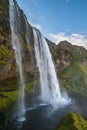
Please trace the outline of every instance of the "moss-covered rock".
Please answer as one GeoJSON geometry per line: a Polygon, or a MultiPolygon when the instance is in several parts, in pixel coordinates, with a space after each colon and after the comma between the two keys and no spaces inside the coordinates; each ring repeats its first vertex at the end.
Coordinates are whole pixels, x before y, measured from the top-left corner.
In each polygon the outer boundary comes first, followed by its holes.
{"type": "Polygon", "coordinates": [[[35,81],[27,82],[25,89],[26,94],[34,94],[32,93],[36,94],[40,92],[40,86],[39,88],[40,84],[39,80],[37,80],[35,81]]]}
{"type": "MultiPolygon", "coordinates": [[[[15,88],[13,84],[14,83],[10,83],[12,82],[10,81],[8,81],[8,85],[9,83],[12,84],[12,86],[11,85],[9,89],[8,87],[8,89],[4,87],[3,89],[2,87],[2,91],[0,93],[0,113],[2,110],[2,112],[6,110],[8,110],[8,109],[11,105],[12,104],[16,102],[20,97],[19,96],[19,89],[14,90],[16,89],[15,88]]],[[[25,97],[30,94],[32,95],[33,94],[38,94],[40,91],[40,87],[39,89],[40,84],[38,80],[34,81],[31,81],[26,83],[25,88],[25,97]]],[[[13,80],[12,81],[13,82],[13,80]]]]}
{"type": "Polygon", "coordinates": [[[62,119],[60,123],[56,129],[57,130],[87,130],[87,121],[80,115],[74,112],[70,112],[66,117],[62,119]]]}
{"type": "Polygon", "coordinates": [[[4,92],[0,92],[0,112],[3,111],[1,112],[5,111],[9,110],[8,109],[12,104],[13,103],[18,99],[18,94],[19,96],[18,92],[19,93],[17,89],[16,91],[4,92]]]}
{"type": "Polygon", "coordinates": [[[6,32],[8,30],[9,26],[9,0],[0,0],[0,26],[2,23],[3,27],[5,25],[7,28],[6,32]]]}
{"type": "Polygon", "coordinates": [[[57,52],[57,56],[56,59],[55,59],[58,70],[58,72],[59,72],[68,67],[69,66],[70,66],[74,63],[78,62],[82,64],[87,65],[87,51],[84,47],[80,46],[73,45],[67,41],[61,41],[56,47],[55,51],[57,52]]]}

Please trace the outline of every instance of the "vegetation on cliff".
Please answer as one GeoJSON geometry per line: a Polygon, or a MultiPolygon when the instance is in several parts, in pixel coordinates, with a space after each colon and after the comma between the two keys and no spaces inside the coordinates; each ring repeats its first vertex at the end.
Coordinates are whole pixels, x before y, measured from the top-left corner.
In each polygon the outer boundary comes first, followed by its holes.
{"type": "MultiPolygon", "coordinates": [[[[60,81],[60,85],[62,89],[63,88],[67,89],[67,91],[81,93],[79,94],[87,95],[87,80],[86,82],[87,76],[87,50],[83,47],[76,46],[66,41],[63,41],[61,42],[57,45],[49,40],[47,39],[46,39],[48,43],[50,49],[52,53],[53,58],[58,76],[60,81]]],[[[0,93],[5,92],[13,92],[18,91],[18,83],[17,79],[19,78],[17,65],[16,64],[14,53],[14,51],[11,44],[11,35],[9,19],[9,0],[1,0],[0,3],[0,93]]],[[[38,81],[39,76],[36,64],[34,49],[34,43],[32,27],[28,22],[26,17],[21,9],[18,7],[20,12],[19,34],[18,34],[22,48],[22,59],[24,75],[26,77],[26,81],[27,87],[26,89],[27,93],[32,93],[33,91],[33,87],[34,83],[33,82],[35,78],[36,82],[38,81]],[[26,36],[29,36],[29,52],[28,49],[26,37],[26,36]],[[25,27],[27,21],[27,25],[28,29],[25,27]],[[26,19],[26,23],[25,21],[26,19]]],[[[2,100],[2,96],[1,95],[0,100],[2,100]]],[[[15,1],[16,6],[18,6],[17,4],[15,1]]]]}
{"type": "MultiPolygon", "coordinates": [[[[66,89],[68,92],[72,92],[79,93],[83,95],[87,96],[87,50],[83,47],[76,46],[66,41],[63,41],[56,45],[52,42],[47,39],[46,38],[47,41],[52,54],[56,69],[59,79],[60,85],[62,89],[66,89]]],[[[9,19],[9,0],[0,0],[0,112],[3,111],[7,110],[11,105],[14,102],[18,99],[18,95],[19,91],[18,84],[19,86],[17,79],[19,78],[17,65],[16,64],[15,58],[14,51],[11,44],[11,33],[9,19]]],[[[22,54],[23,52],[22,59],[24,75],[26,78],[26,85],[25,90],[26,94],[25,97],[27,94],[31,94],[35,92],[39,92],[39,76],[36,64],[34,49],[34,43],[32,27],[29,23],[27,23],[28,27],[28,31],[26,28],[25,23],[26,25],[25,18],[27,22],[28,22],[26,17],[21,9],[18,7],[20,12],[19,34],[18,34],[22,48],[22,54]],[[29,49],[28,47],[26,37],[27,35],[29,38],[29,49]],[[35,83],[34,81],[35,78],[35,83]]],[[[78,114],[74,112],[71,112],[70,114],[63,119],[60,123],[60,124],[56,130],[87,130],[87,121],[86,121],[78,114]]],[[[18,6],[17,3],[16,4],[15,2],[16,6],[18,6]]]]}
{"type": "MultiPolygon", "coordinates": [[[[10,22],[9,5],[9,0],[0,0],[0,111],[4,111],[4,110],[8,109],[8,108],[13,102],[17,100],[19,94],[18,93],[19,85],[18,81],[19,77],[18,66],[17,68],[16,61],[14,51],[14,50],[11,43],[11,37],[10,22]]],[[[27,19],[23,12],[19,7],[17,4],[18,3],[14,0],[15,4],[18,8],[20,13],[20,21],[18,29],[19,33],[18,35],[19,37],[22,48],[22,51],[21,49],[23,56],[22,54],[23,62],[23,66],[24,74],[26,78],[26,85],[27,83],[25,90],[27,95],[28,94],[33,92],[33,80],[34,70],[33,72],[31,71],[35,69],[33,69],[35,65],[31,63],[31,56],[30,58],[29,54],[32,54],[34,59],[35,59],[34,56],[33,38],[32,26],[28,23],[27,22],[28,29],[27,31],[26,25],[27,19]],[[29,37],[29,42],[30,52],[28,52],[28,48],[27,44],[26,35],[30,36],[29,37]],[[30,67],[29,65],[30,63],[30,67]],[[29,77],[31,78],[28,78],[29,77]]]]}
{"type": "Polygon", "coordinates": [[[87,96],[87,79],[86,81],[87,77],[87,51],[84,47],[80,46],[73,45],[67,41],[62,41],[57,45],[52,44],[54,43],[49,42],[50,49],[52,53],[56,68],[57,73],[58,73],[60,84],[61,87],[67,89],[68,92],[74,92],[82,94],[87,96]]]}
{"type": "Polygon", "coordinates": [[[87,66],[78,62],[77,62],[75,63],[74,63],[62,71],[60,75],[60,82],[61,86],[67,89],[68,91],[75,92],[82,94],[87,96],[87,66]]]}
{"type": "Polygon", "coordinates": [[[57,130],[87,130],[87,121],[80,115],[74,112],[70,112],[67,116],[62,119],[59,125],[56,129],[57,130]]]}
{"type": "Polygon", "coordinates": [[[0,92],[0,112],[3,111],[7,111],[9,107],[10,107],[12,103],[16,101],[18,98],[18,90],[14,91],[6,92],[0,92]]]}

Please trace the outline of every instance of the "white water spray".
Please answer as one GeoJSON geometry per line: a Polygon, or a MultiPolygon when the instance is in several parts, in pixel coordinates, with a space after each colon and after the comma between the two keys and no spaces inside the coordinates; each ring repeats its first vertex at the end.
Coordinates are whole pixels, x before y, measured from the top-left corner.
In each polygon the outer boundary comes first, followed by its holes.
{"type": "Polygon", "coordinates": [[[41,100],[45,102],[49,102],[53,104],[54,105],[55,105],[54,102],[55,102],[62,105],[63,103],[64,105],[69,103],[70,101],[69,99],[64,97],[65,96],[62,96],[60,89],[59,84],[55,70],[54,63],[53,63],[51,54],[47,43],[46,40],[39,31],[40,30],[38,30],[34,28],[33,27],[34,40],[35,52],[36,60],[40,75],[41,91],[41,100]]]}
{"type": "Polygon", "coordinates": [[[25,119],[25,110],[24,95],[24,89],[25,85],[23,73],[22,64],[22,58],[21,49],[21,45],[18,35],[19,34],[18,31],[19,26],[18,24],[20,23],[18,23],[20,19],[19,17],[20,15],[18,7],[16,6],[13,0],[10,0],[9,4],[10,3],[9,11],[10,17],[11,36],[12,36],[12,44],[15,54],[16,62],[19,70],[20,80],[20,86],[19,95],[18,110],[18,117],[19,115],[18,120],[20,121],[24,121],[25,119]]]}

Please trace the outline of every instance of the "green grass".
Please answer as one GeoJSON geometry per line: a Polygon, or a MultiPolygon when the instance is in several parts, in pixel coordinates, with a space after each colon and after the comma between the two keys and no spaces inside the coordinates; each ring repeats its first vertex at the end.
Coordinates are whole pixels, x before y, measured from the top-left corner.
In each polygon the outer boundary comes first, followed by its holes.
{"type": "Polygon", "coordinates": [[[71,65],[60,74],[60,83],[61,87],[65,88],[69,91],[71,91],[83,94],[83,95],[87,95],[87,66],[79,63],[75,63],[71,65]]]}
{"type": "Polygon", "coordinates": [[[25,92],[28,94],[30,94],[34,93],[33,86],[34,83],[32,82],[30,82],[26,84],[25,92]]]}
{"type": "Polygon", "coordinates": [[[0,58],[3,57],[9,58],[12,57],[12,53],[11,49],[10,51],[8,47],[4,46],[2,48],[1,46],[0,53],[0,58]]]}
{"type": "Polygon", "coordinates": [[[76,61],[82,57],[82,54],[80,54],[80,49],[79,52],[76,48],[76,50],[71,50],[70,54],[71,53],[72,60],[75,61],[76,61]]]}
{"type": "Polygon", "coordinates": [[[3,66],[10,62],[13,54],[13,51],[6,46],[2,46],[0,49],[0,66],[3,66]]]}
{"type": "Polygon", "coordinates": [[[6,62],[2,60],[0,60],[0,64],[1,66],[6,65],[6,62]]]}
{"type": "Polygon", "coordinates": [[[3,111],[7,110],[10,106],[12,103],[16,101],[18,97],[18,93],[19,93],[17,89],[16,91],[6,92],[0,92],[0,95],[4,96],[2,97],[4,98],[0,97],[0,112],[3,111]]]}
{"type": "Polygon", "coordinates": [[[39,92],[39,84],[40,84],[38,80],[34,81],[36,82],[32,81],[27,83],[26,86],[25,90],[26,94],[30,94],[39,92]]]}
{"type": "Polygon", "coordinates": [[[0,15],[4,16],[5,17],[9,17],[9,5],[7,0],[1,0],[0,3],[0,15]]]}
{"type": "MultiPolygon", "coordinates": [[[[3,111],[10,109],[9,108],[12,104],[13,102],[14,104],[15,100],[16,102],[19,97],[19,90],[14,90],[16,91],[4,92],[0,92],[0,112],[3,111]]],[[[27,83],[25,89],[25,91],[26,95],[24,96],[28,95],[29,94],[38,93],[39,91],[39,82],[37,79],[34,83],[33,81],[27,83]],[[35,84],[35,89],[34,87],[35,84]]]]}
{"type": "Polygon", "coordinates": [[[51,52],[53,57],[58,57],[58,55],[54,48],[53,48],[49,46],[51,52]]]}
{"type": "Polygon", "coordinates": [[[87,121],[80,115],[74,112],[70,112],[67,116],[62,119],[59,125],[56,129],[57,130],[87,130],[87,121]]]}

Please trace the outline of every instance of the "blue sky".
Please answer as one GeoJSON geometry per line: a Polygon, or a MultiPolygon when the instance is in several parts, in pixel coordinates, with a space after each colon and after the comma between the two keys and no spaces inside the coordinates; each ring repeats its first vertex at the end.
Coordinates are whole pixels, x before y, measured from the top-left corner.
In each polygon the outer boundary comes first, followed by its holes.
{"type": "Polygon", "coordinates": [[[47,37],[53,41],[54,41],[57,43],[62,40],[67,40],[71,42],[73,42],[73,44],[78,44],[82,45],[82,44],[86,45],[87,43],[87,7],[87,0],[17,0],[20,6],[23,10],[27,17],[29,22],[34,26],[35,26],[40,29],[43,34],[47,37]]]}

